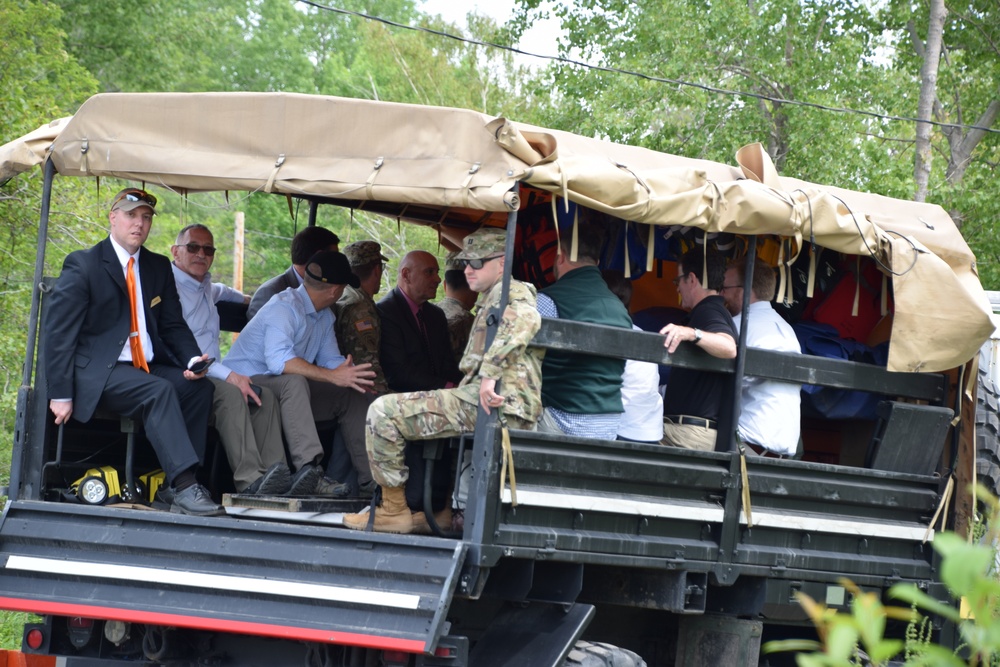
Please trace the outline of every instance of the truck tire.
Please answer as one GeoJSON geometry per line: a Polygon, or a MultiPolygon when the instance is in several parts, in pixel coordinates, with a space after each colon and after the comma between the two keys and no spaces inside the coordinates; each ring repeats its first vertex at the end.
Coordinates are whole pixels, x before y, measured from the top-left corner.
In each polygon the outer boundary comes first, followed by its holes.
{"type": "Polygon", "coordinates": [[[563,667],[646,667],[645,661],[634,652],[608,644],[584,641],[578,641],[570,652],[563,664],[563,667]]]}
{"type": "Polygon", "coordinates": [[[978,481],[994,494],[1000,493],[1000,394],[990,375],[981,367],[979,371],[977,393],[976,426],[977,474],[978,481]]]}

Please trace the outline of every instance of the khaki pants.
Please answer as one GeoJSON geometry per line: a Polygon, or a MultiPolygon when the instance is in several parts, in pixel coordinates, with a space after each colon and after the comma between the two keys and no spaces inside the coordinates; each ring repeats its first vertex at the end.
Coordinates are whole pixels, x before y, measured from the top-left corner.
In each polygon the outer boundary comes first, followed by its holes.
{"type": "Polygon", "coordinates": [[[674,424],[665,418],[664,425],[664,436],[662,444],[681,448],[705,451],[715,451],[716,446],[717,430],[705,427],[688,424],[674,424]]]}
{"type": "Polygon", "coordinates": [[[241,391],[237,386],[221,380],[210,378],[215,388],[213,403],[215,426],[233,474],[236,489],[241,492],[260,477],[273,464],[285,461],[277,399],[270,389],[262,387],[260,406],[249,407],[241,391]]]}

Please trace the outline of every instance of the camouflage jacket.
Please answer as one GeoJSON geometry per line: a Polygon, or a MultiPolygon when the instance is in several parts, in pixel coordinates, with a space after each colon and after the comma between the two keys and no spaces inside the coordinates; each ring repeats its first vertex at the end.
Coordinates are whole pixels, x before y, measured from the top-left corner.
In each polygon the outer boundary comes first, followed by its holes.
{"type": "Polygon", "coordinates": [[[484,353],[488,313],[499,305],[502,286],[501,281],[480,297],[477,312],[467,346],[459,367],[465,375],[461,386],[472,385],[477,392],[468,392],[478,401],[478,386],[482,378],[498,379],[500,383],[498,393],[506,399],[503,408],[505,414],[518,416],[526,420],[537,421],[542,412],[541,395],[541,365],[545,350],[528,346],[540,327],[541,319],[536,309],[536,290],[532,285],[513,279],[510,284],[509,301],[489,350],[484,353]]]}
{"type": "Polygon", "coordinates": [[[374,300],[361,289],[346,286],[343,294],[334,307],[336,317],[335,328],[338,344],[343,355],[352,355],[354,364],[371,363],[375,375],[373,390],[380,395],[388,392],[388,386],[379,359],[379,353],[381,334],[380,319],[374,300]]]}
{"type": "Polygon", "coordinates": [[[447,319],[451,345],[456,361],[460,362],[467,344],[474,319],[474,315],[470,311],[466,310],[458,300],[451,297],[446,297],[437,304],[445,313],[447,319]]]}

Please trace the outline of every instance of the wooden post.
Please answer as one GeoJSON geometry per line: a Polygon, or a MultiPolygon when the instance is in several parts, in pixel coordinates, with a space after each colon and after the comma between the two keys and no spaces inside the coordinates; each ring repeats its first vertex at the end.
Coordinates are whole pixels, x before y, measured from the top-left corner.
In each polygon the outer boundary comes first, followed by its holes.
{"type": "Polygon", "coordinates": [[[235,289],[243,291],[243,270],[244,248],[244,212],[236,212],[235,216],[234,235],[233,271],[232,284],[235,289]]]}
{"type": "MultiPolygon", "coordinates": [[[[243,292],[243,277],[245,226],[245,214],[241,210],[235,213],[234,228],[233,265],[232,285],[234,289],[243,292]]],[[[230,336],[234,343],[238,334],[234,332],[230,336]]]]}

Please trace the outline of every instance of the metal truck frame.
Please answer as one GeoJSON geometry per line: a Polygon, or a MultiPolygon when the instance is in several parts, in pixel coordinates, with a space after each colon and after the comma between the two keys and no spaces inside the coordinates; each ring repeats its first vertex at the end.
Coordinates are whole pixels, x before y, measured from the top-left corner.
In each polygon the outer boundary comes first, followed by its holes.
{"type": "MultiPolygon", "coordinates": [[[[481,410],[475,431],[452,444],[471,451],[473,466],[462,535],[384,535],[344,530],[336,512],[289,513],[284,520],[262,511],[215,519],[57,501],[65,447],[48,413],[43,368],[34,347],[45,295],[44,254],[56,162],[47,154],[35,278],[23,384],[19,391],[11,482],[0,522],[0,608],[38,613],[44,620],[26,626],[23,651],[66,657],[66,664],[276,665],[295,664],[498,666],[502,665],[637,664],[681,666],[784,664],[759,655],[760,639],[810,631],[793,594],[800,591],[841,610],[851,602],[842,577],[867,590],[884,592],[895,583],[911,582],[940,600],[949,599],[937,576],[932,520],[944,503],[949,477],[968,463],[975,401],[968,401],[968,367],[937,373],[897,372],[865,364],[748,349],[742,336],[736,361],[723,361],[684,346],[668,355],[660,335],[547,319],[533,342],[542,348],[649,361],[730,375],[736,389],[744,374],[791,382],[861,390],[891,397],[871,440],[874,466],[864,467],[754,457],[744,460],[731,434],[713,452],[509,431],[517,483],[501,486],[501,428],[481,410]]],[[[359,207],[427,225],[449,208],[381,199],[370,190],[365,201],[299,192],[314,222],[320,204],[359,207]]],[[[508,257],[513,256],[519,185],[498,196],[516,204],[498,218],[508,229],[508,257]]],[[[971,505],[956,495],[955,510],[940,522],[963,528],[971,505]]],[[[720,426],[720,434],[730,434],[739,412],[735,409],[720,426]]],[[[476,225],[458,219],[456,227],[470,232],[476,225]]],[[[748,255],[756,254],[756,235],[750,234],[748,255]]],[[[506,262],[505,291],[513,262],[506,262]]]]}

